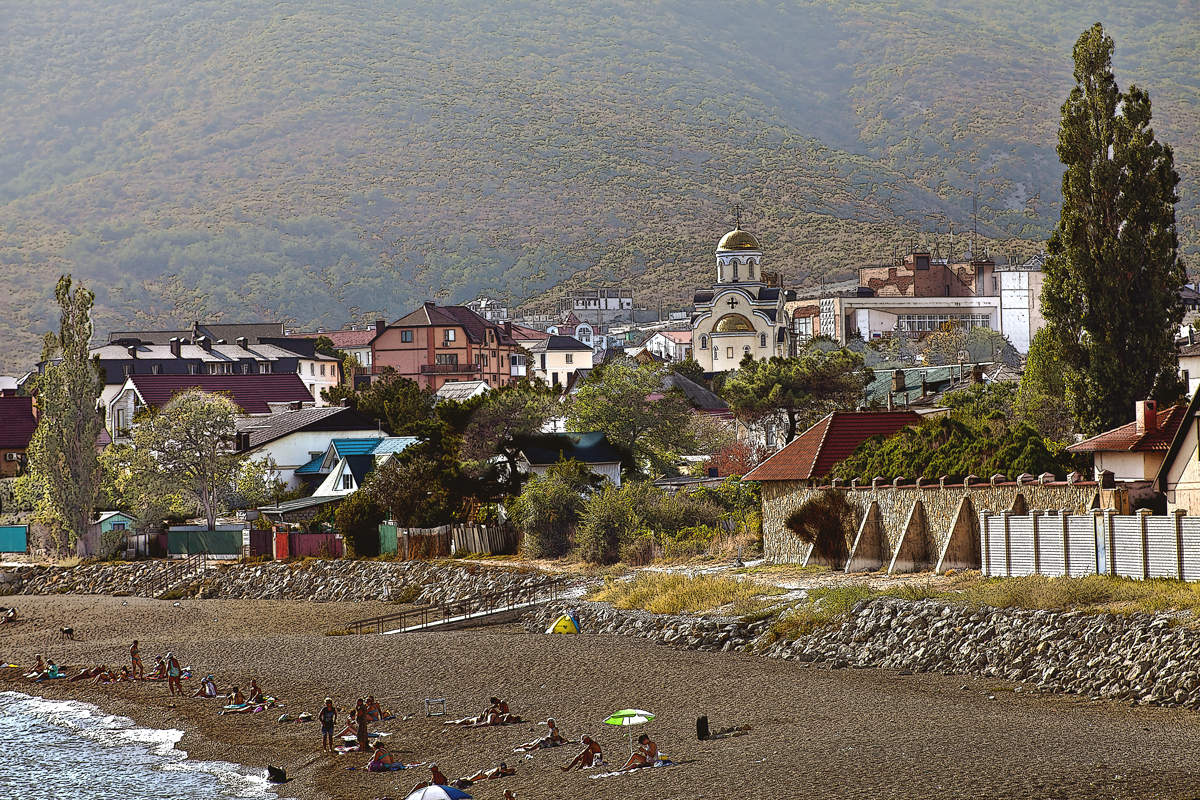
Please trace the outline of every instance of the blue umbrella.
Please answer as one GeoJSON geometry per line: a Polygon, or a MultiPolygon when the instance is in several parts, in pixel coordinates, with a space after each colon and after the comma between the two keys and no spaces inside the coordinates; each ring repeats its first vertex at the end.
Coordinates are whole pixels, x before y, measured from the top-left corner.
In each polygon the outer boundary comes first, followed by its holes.
{"type": "Polygon", "coordinates": [[[437,785],[432,785],[416,791],[406,797],[405,800],[464,800],[462,799],[470,800],[472,796],[463,791],[451,786],[437,785]]]}

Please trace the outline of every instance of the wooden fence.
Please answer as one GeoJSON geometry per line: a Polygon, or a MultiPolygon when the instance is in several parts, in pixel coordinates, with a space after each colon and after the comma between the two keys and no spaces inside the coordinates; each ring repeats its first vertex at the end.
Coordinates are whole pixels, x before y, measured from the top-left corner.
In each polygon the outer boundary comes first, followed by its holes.
{"type": "Polygon", "coordinates": [[[485,554],[507,554],[516,552],[518,539],[515,529],[507,525],[445,525],[432,528],[400,528],[383,522],[379,527],[381,554],[395,554],[407,560],[423,559],[464,555],[472,553],[485,554]]]}

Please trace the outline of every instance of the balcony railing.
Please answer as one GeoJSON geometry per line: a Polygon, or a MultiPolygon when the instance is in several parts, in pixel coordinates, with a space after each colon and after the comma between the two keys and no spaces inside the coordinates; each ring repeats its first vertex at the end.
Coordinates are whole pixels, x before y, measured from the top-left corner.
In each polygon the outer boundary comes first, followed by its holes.
{"type": "Polygon", "coordinates": [[[476,374],[481,372],[481,365],[473,364],[435,364],[431,365],[421,365],[420,370],[421,374],[476,374]]]}

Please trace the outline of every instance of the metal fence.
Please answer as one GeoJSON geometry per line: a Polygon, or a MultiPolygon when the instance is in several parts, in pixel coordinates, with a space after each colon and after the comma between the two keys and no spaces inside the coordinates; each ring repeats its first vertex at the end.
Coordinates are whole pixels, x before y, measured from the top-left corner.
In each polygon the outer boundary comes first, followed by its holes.
{"type": "Polygon", "coordinates": [[[1117,515],[1113,509],[1095,511],[1088,515],[1073,515],[1056,511],[1034,511],[1027,515],[983,512],[980,516],[981,551],[983,574],[994,577],[1037,575],[1051,576],[1101,574],[1144,579],[1163,577],[1193,581],[1200,580],[1200,517],[1189,517],[1181,510],[1167,516],[1153,516],[1149,510],[1142,510],[1133,515],[1117,515]]]}

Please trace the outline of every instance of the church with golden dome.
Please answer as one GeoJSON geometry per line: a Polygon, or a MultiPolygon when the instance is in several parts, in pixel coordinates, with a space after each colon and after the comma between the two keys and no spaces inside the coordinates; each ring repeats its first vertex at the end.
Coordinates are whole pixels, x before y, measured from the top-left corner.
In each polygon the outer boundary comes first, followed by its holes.
{"type": "Polygon", "coordinates": [[[721,238],[716,249],[716,281],[711,288],[697,291],[693,298],[692,337],[694,357],[706,373],[735,371],[740,361],[747,355],[759,360],[789,355],[789,342],[784,308],[785,292],[778,284],[778,276],[763,272],[763,253],[755,236],[740,228],[740,224],[721,238]]]}

